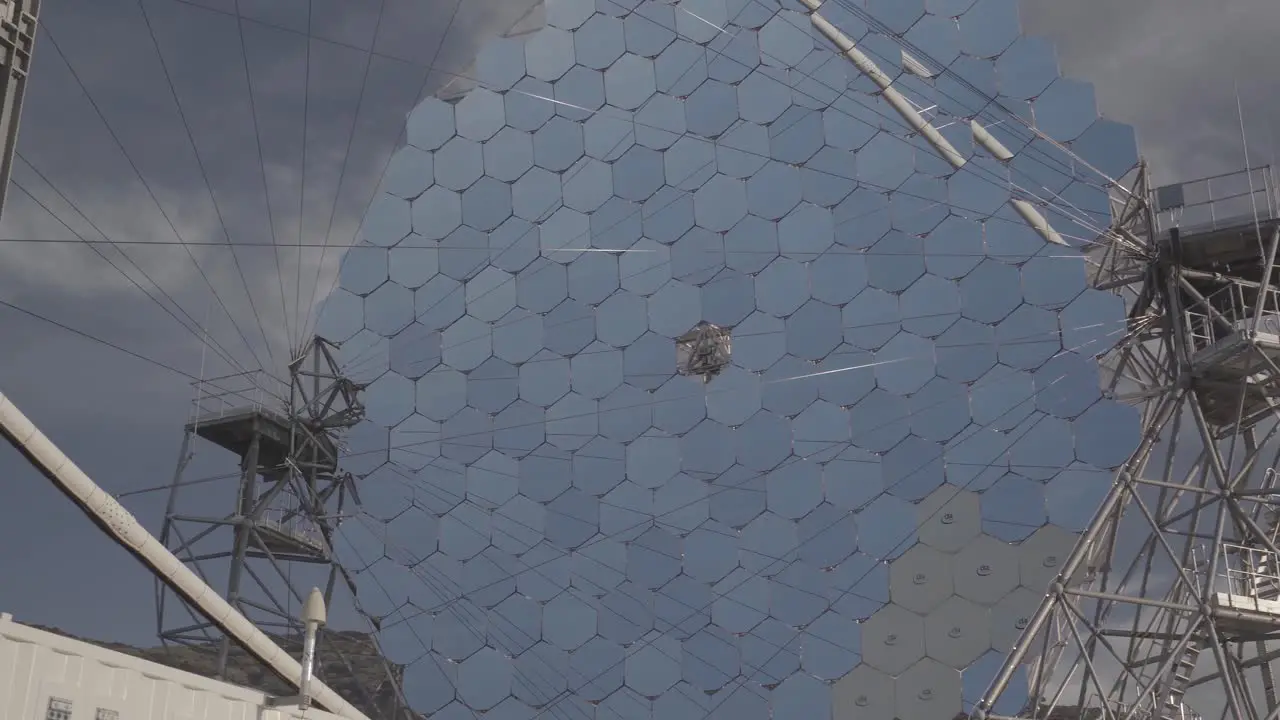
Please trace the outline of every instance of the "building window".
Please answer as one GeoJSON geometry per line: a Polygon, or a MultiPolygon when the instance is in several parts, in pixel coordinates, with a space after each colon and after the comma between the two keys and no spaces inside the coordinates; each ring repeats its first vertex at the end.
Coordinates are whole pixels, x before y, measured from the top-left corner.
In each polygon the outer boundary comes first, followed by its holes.
{"type": "Polygon", "coordinates": [[[119,720],[119,713],[118,711],[106,708],[97,708],[95,718],[95,720],[119,720]]]}
{"type": "Polygon", "coordinates": [[[69,700],[55,697],[50,697],[46,711],[45,720],[71,720],[73,703],[69,700]]]}

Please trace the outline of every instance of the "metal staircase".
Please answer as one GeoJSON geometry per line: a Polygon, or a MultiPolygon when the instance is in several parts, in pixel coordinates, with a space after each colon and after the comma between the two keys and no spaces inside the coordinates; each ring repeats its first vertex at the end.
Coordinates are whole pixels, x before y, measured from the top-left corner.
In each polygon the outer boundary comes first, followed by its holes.
{"type": "Polygon", "coordinates": [[[1187,709],[1183,702],[1186,691],[1190,684],[1192,676],[1203,647],[1203,635],[1196,633],[1186,643],[1182,655],[1171,669],[1164,696],[1164,702],[1160,715],[1161,720],[1185,720],[1187,709]]]}

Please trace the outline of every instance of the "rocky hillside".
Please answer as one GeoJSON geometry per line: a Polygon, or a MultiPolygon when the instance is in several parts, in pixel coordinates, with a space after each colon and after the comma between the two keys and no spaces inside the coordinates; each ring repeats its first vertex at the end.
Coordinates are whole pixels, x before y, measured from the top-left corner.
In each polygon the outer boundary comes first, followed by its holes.
{"type": "MultiPolygon", "coordinates": [[[[369,635],[352,631],[332,631],[322,634],[315,675],[374,720],[396,720],[397,711],[396,694],[387,672],[389,668],[398,685],[403,674],[403,668],[386,662],[379,654],[369,635]]],[[[210,678],[215,676],[217,647],[179,646],[143,648],[79,637],[55,628],[36,626],[46,631],[79,640],[111,650],[210,678]]],[[[292,689],[244,651],[233,645],[228,664],[228,682],[279,696],[294,694],[292,689]]],[[[301,657],[301,641],[276,637],[277,642],[297,657],[301,657]]],[[[401,720],[416,716],[402,715],[401,720]]]]}

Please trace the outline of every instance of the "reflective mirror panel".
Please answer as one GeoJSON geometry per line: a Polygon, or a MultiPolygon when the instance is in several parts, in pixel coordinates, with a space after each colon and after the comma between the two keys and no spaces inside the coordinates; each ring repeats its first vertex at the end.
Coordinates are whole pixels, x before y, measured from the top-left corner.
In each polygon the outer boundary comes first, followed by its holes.
{"type": "Polygon", "coordinates": [[[857,43],[969,162],[956,172],[816,30],[800,4],[718,0],[546,0],[547,28],[487,45],[477,60],[479,88],[452,104],[431,97],[408,117],[408,145],[396,154],[364,225],[364,243],[349,250],[320,321],[365,389],[368,417],[348,438],[347,466],[361,474],[361,515],[343,523],[338,546],[391,661],[405,667],[404,689],[415,710],[448,718],[530,718],[952,720],[987,686],[1046,587],[1045,556],[1066,554],[1138,437],[1134,412],[1100,398],[1096,356],[1116,341],[1124,305],[1088,287],[1077,251],[1045,244],[1008,206],[1012,184],[1067,193],[1089,190],[1056,142],[1116,176],[1137,157],[1131,130],[1099,119],[1090,87],[1058,76],[1051,46],[1019,34],[1015,0],[865,0],[854,10],[826,2],[820,12],[857,43]],[[989,157],[967,133],[976,116],[1015,154],[1007,163],[989,157]]]}

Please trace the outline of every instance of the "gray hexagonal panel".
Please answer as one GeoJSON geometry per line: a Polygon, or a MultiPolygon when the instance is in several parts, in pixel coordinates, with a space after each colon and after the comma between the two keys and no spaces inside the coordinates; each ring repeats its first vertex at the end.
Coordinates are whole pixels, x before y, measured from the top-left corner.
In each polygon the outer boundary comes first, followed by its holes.
{"type": "MultiPolygon", "coordinates": [[[[1011,185],[1065,189],[1073,162],[1045,143],[1031,157],[955,171],[878,98],[879,88],[831,48],[796,5],[726,0],[546,0],[546,28],[486,44],[475,64],[480,88],[451,103],[430,97],[407,117],[407,146],[397,153],[319,319],[366,390],[367,419],[349,435],[349,462],[368,468],[363,496],[375,533],[344,523],[338,551],[359,569],[360,602],[383,611],[382,647],[406,666],[404,687],[414,709],[447,717],[569,717],[950,719],[964,710],[960,691],[986,684],[1061,566],[1100,483],[1079,481],[1118,466],[1136,442],[1137,417],[1100,396],[1094,357],[1125,309],[1110,296],[1088,289],[1079,263],[1051,256],[1008,206],[1011,185]]],[[[1016,154],[1028,145],[1023,119],[1056,141],[1089,145],[1101,130],[1088,86],[1059,78],[1045,43],[1018,36],[1014,2],[867,0],[871,25],[827,3],[821,12],[897,78],[904,42],[920,60],[1035,111],[998,125],[1016,154]]],[[[930,87],[905,74],[896,86],[971,153],[967,118],[998,114],[996,102],[930,87]]],[[[1135,148],[1121,146],[1100,162],[1119,176],[1135,148]]]]}

